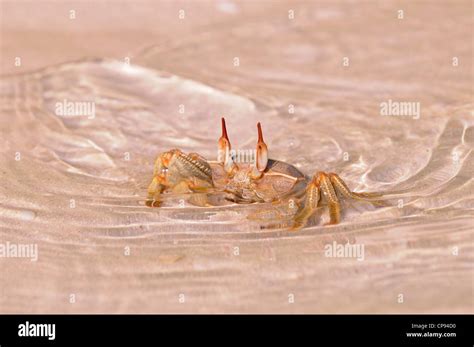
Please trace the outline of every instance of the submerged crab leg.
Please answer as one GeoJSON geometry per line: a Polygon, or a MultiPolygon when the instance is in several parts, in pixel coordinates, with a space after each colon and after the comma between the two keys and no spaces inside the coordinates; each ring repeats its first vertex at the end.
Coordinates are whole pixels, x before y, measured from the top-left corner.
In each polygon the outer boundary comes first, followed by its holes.
{"type": "Polygon", "coordinates": [[[148,188],[148,199],[147,197],[146,205],[151,207],[155,207],[159,206],[160,200],[159,202],[159,197],[162,192],[164,191],[165,187],[165,186],[160,183],[160,178],[159,176],[155,176],[150,184],[148,188]]]}
{"type": "Polygon", "coordinates": [[[330,214],[330,222],[327,224],[337,224],[340,220],[340,203],[333,186],[328,175],[322,172],[318,172],[313,178],[306,188],[306,192],[304,200],[297,212],[294,218],[294,223],[291,230],[296,230],[300,229],[306,225],[308,221],[316,212],[321,199],[321,192],[327,200],[330,214]]]}
{"type": "Polygon", "coordinates": [[[324,173],[321,172],[317,174],[321,177],[321,187],[322,191],[326,198],[328,202],[329,209],[330,215],[330,220],[329,224],[336,224],[340,222],[340,203],[329,177],[324,173]]]}
{"type": "Polygon", "coordinates": [[[337,174],[333,173],[329,173],[330,180],[334,187],[336,191],[344,197],[372,203],[376,205],[386,205],[382,201],[376,200],[371,200],[374,198],[380,198],[383,194],[376,193],[356,192],[352,192],[341,178],[337,174]]]}
{"type": "Polygon", "coordinates": [[[306,188],[304,201],[300,206],[294,218],[294,223],[291,229],[296,230],[300,229],[306,225],[310,217],[316,213],[319,203],[322,197],[321,192],[327,202],[330,215],[330,222],[327,224],[336,224],[340,222],[341,208],[338,196],[339,195],[345,198],[349,198],[367,202],[378,205],[386,206],[385,202],[378,200],[372,200],[383,195],[376,193],[360,193],[352,192],[341,178],[337,174],[333,173],[327,174],[323,172],[318,172],[313,178],[306,188]]]}
{"type": "Polygon", "coordinates": [[[291,229],[296,230],[300,229],[306,225],[310,217],[316,212],[320,198],[320,193],[319,182],[316,176],[308,186],[306,194],[303,202],[300,206],[294,218],[294,223],[291,229]]]}
{"type": "Polygon", "coordinates": [[[212,206],[208,202],[208,198],[206,193],[207,189],[205,186],[206,182],[199,180],[191,180],[183,181],[178,184],[171,189],[174,194],[187,194],[194,193],[189,196],[188,201],[191,204],[196,206],[205,207],[212,206]]]}

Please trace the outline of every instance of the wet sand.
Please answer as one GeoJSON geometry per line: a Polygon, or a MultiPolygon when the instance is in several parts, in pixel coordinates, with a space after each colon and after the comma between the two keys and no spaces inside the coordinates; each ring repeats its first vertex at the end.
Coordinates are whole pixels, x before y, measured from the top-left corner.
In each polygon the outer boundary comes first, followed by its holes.
{"type": "Polygon", "coordinates": [[[43,313],[280,312],[335,313],[473,313],[473,163],[474,131],[472,49],[472,1],[437,2],[278,2],[120,3],[19,3],[3,1],[1,5],[0,153],[3,183],[0,187],[0,245],[37,245],[38,259],[0,256],[0,312],[43,313]],[[187,204],[183,209],[172,196],[160,210],[143,206],[155,157],[162,151],[176,147],[215,159],[220,116],[225,114],[233,148],[253,149],[256,141],[255,121],[262,122],[271,157],[292,163],[308,176],[320,170],[337,172],[354,191],[391,191],[389,207],[377,208],[365,203],[345,203],[342,224],[324,227],[328,212],[323,209],[323,220],[295,233],[287,230],[289,219],[274,217],[286,204],[199,208],[187,204]],[[57,105],[65,100],[94,104],[94,117],[58,115],[57,105]],[[413,102],[420,107],[418,115],[383,115],[381,103],[413,102]],[[347,243],[364,246],[363,256],[329,257],[326,249],[347,243]],[[15,57],[21,57],[21,66],[15,66],[15,57]]]}

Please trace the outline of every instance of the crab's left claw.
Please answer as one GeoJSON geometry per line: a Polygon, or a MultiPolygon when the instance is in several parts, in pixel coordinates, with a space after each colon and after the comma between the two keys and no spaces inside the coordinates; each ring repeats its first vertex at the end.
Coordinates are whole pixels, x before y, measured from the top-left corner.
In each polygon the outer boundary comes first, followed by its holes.
{"type": "Polygon", "coordinates": [[[256,158],[254,166],[251,173],[252,178],[256,179],[261,177],[267,166],[268,162],[268,149],[263,139],[263,135],[261,125],[260,123],[257,124],[258,134],[258,140],[256,150],[256,158]]]}

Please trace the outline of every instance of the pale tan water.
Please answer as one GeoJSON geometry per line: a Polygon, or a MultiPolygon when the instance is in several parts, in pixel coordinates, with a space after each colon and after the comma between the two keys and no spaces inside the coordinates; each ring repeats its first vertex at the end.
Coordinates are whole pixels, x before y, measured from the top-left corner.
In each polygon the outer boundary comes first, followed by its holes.
{"type": "MultiPolygon", "coordinates": [[[[429,2],[416,4],[367,2],[362,4],[304,2],[290,5],[278,2],[260,4],[221,2],[207,2],[186,12],[189,28],[155,38],[155,44],[134,52],[131,66],[115,58],[80,59],[20,73],[8,69],[0,81],[2,183],[0,193],[0,243],[38,244],[38,261],[22,258],[0,258],[0,312],[473,312],[473,158],[474,134],[472,52],[472,3],[455,1],[452,5],[429,2]],[[285,230],[289,220],[273,218],[282,206],[257,205],[210,208],[180,207],[177,198],[168,200],[165,208],[153,209],[143,206],[147,186],[151,178],[153,161],[159,152],[176,147],[215,159],[220,116],[225,114],[233,148],[252,149],[256,141],[256,121],[262,122],[271,157],[291,163],[310,176],[318,170],[337,172],[355,191],[391,191],[391,207],[377,208],[361,203],[345,204],[342,224],[335,226],[312,225],[295,234],[285,230]],[[381,116],[380,104],[388,100],[420,102],[420,116],[381,116]],[[95,117],[57,115],[56,104],[65,100],[95,103],[95,117]],[[364,244],[364,259],[326,257],[325,246],[335,243],[364,244]],[[288,19],[289,9],[295,9],[295,19],[288,19]],[[404,8],[404,19],[397,18],[399,8],[404,8]],[[203,19],[204,13],[213,13],[210,20],[203,19]]],[[[158,27],[178,27],[178,18],[165,17],[158,27]]]]}

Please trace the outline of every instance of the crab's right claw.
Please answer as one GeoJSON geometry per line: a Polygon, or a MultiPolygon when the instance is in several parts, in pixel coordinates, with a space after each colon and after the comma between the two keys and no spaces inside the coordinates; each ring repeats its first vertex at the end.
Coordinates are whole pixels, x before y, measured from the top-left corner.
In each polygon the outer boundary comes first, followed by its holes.
{"type": "Polygon", "coordinates": [[[231,156],[231,146],[230,141],[227,134],[226,124],[224,118],[221,119],[222,125],[222,134],[218,141],[218,160],[223,166],[227,174],[231,175],[237,170],[237,166],[234,162],[231,156]]]}

